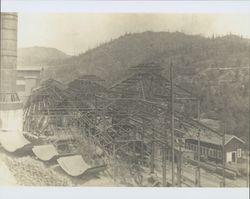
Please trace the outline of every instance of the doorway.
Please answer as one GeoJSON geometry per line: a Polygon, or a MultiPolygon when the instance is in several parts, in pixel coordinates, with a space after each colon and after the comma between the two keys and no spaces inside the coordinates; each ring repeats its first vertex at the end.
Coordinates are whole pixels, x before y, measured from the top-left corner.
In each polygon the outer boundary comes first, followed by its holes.
{"type": "Polygon", "coordinates": [[[236,152],[232,152],[232,162],[234,162],[235,164],[236,160],[236,152]]]}

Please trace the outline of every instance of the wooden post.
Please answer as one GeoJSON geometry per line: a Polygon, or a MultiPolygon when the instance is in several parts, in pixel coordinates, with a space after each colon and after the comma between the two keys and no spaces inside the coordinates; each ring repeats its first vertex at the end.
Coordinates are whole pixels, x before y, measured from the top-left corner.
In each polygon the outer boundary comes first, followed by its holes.
{"type": "Polygon", "coordinates": [[[249,151],[249,147],[248,150],[247,154],[246,167],[246,187],[249,187],[249,164],[250,166],[249,153],[248,155],[249,151]]]}
{"type": "MultiPolygon", "coordinates": [[[[227,101],[224,95],[223,96],[224,100],[223,107],[223,128],[222,143],[222,187],[225,187],[226,186],[225,177],[225,155],[226,157],[225,150],[225,142],[226,126],[226,118],[225,120],[226,112],[226,101],[227,101]]],[[[223,89],[225,89],[224,86],[225,88],[225,84],[223,84],[223,89]]],[[[221,91],[222,93],[222,89],[220,85],[221,91]]]]}
{"type": "Polygon", "coordinates": [[[197,120],[200,121],[200,100],[198,98],[197,105],[197,120]]]}
{"type": "MultiPolygon", "coordinates": [[[[201,186],[201,182],[199,181],[201,181],[200,168],[200,158],[201,154],[200,151],[201,153],[200,140],[200,130],[199,128],[198,137],[197,135],[198,141],[198,154],[197,152],[198,160],[197,170],[196,179],[196,186],[200,187],[201,186]]],[[[200,121],[200,101],[198,98],[197,105],[197,120],[200,121]]]]}
{"type": "MultiPolygon", "coordinates": [[[[250,171],[249,166],[250,168],[250,161],[249,156],[250,148],[248,144],[248,150],[246,156],[247,154],[247,159],[246,168],[247,166],[246,171],[247,175],[246,176],[246,187],[250,188],[249,187],[250,171]]],[[[248,70],[249,68],[248,73],[249,76],[250,64],[250,42],[248,42],[248,56],[249,54],[248,58],[249,62],[248,60],[248,70]]],[[[249,137],[248,139],[248,143],[250,141],[249,137]]]]}
{"type": "MultiPolygon", "coordinates": [[[[135,163],[136,155],[136,142],[133,142],[133,150],[132,154],[133,154],[132,162],[135,163]]],[[[136,134],[138,131],[138,127],[136,127],[136,132],[135,130],[133,135],[134,139],[135,141],[136,139],[136,134]]]]}
{"type": "Polygon", "coordinates": [[[167,171],[166,173],[167,165],[166,167],[167,162],[166,158],[167,152],[167,143],[168,139],[167,141],[168,126],[167,122],[168,122],[167,114],[167,110],[165,110],[164,125],[164,142],[162,148],[162,185],[164,188],[167,184],[167,180],[166,177],[167,171]]]}
{"type": "Polygon", "coordinates": [[[150,172],[153,173],[154,171],[154,162],[155,148],[155,140],[154,142],[155,136],[155,132],[153,127],[153,133],[151,147],[151,152],[150,167],[150,172]]]}
{"type": "Polygon", "coordinates": [[[225,151],[225,137],[226,127],[226,123],[224,120],[223,129],[222,144],[222,168],[223,166],[222,173],[222,178],[223,176],[222,183],[222,187],[225,187],[226,186],[225,173],[225,154],[226,156],[225,151]]]}
{"type": "Polygon", "coordinates": [[[182,185],[182,155],[183,157],[182,149],[180,149],[180,188],[182,185]]]}
{"type": "MultiPolygon", "coordinates": [[[[224,101],[223,106],[223,127],[222,144],[222,187],[225,187],[226,186],[225,173],[225,155],[226,157],[225,150],[225,142],[226,126],[226,120],[225,118],[226,114],[226,110],[227,100],[224,95],[222,95],[223,97],[224,101]]],[[[223,84],[223,90],[225,90],[225,84],[223,84]]],[[[221,86],[220,85],[221,91],[222,94],[223,94],[221,86]]],[[[223,83],[222,81],[221,83],[223,83]]]]}
{"type": "Polygon", "coordinates": [[[144,141],[145,127],[145,122],[143,121],[142,131],[141,138],[142,142],[141,143],[141,164],[143,167],[144,163],[144,141]]]}
{"type": "Polygon", "coordinates": [[[197,175],[198,175],[197,178],[197,186],[200,187],[200,153],[201,149],[200,144],[200,131],[199,129],[198,136],[198,160],[197,175]]]}
{"type": "Polygon", "coordinates": [[[97,119],[97,108],[98,104],[97,103],[97,98],[95,94],[94,97],[95,106],[94,117],[94,130],[95,132],[93,133],[96,133],[97,119]]]}
{"type": "Polygon", "coordinates": [[[171,60],[170,73],[170,79],[171,95],[171,142],[172,158],[172,186],[176,185],[175,184],[175,179],[174,175],[175,177],[174,171],[175,155],[175,149],[174,142],[175,138],[174,131],[175,127],[174,126],[174,91],[173,84],[174,86],[173,77],[173,69],[172,62],[171,60]]]}
{"type": "Polygon", "coordinates": [[[162,153],[162,175],[163,177],[162,182],[164,188],[167,184],[166,177],[166,145],[164,142],[162,153]]]}
{"type": "Polygon", "coordinates": [[[182,165],[182,151],[180,143],[179,145],[178,159],[177,162],[177,183],[178,187],[181,187],[182,179],[182,167],[181,169],[182,165]]]}
{"type": "Polygon", "coordinates": [[[115,184],[116,182],[116,166],[117,168],[116,161],[116,152],[115,143],[113,143],[113,179],[115,184]]]}

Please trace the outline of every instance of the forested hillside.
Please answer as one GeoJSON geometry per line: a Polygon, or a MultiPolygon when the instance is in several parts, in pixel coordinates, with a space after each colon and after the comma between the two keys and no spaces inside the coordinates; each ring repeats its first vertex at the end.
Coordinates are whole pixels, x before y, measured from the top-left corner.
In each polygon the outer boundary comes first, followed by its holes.
{"type": "Polygon", "coordinates": [[[111,41],[78,56],[71,57],[55,65],[46,71],[49,75],[46,77],[52,77],[66,83],[79,76],[85,74],[95,74],[106,80],[106,85],[109,86],[129,74],[128,68],[143,63],[154,62],[160,65],[164,68],[164,74],[167,78],[171,59],[174,67],[174,78],[175,82],[190,90],[201,99],[201,106],[202,118],[220,119],[225,115],[227,126],[227,133],[236,134],[246,139],[249,135],[249,68],[249,40],[235,35],[229,35],[221,37],[214,37],[208,38],[197,35],[188,35],[178,32],[173,33],[165,32],[145,32],[143,33],[127,34],[117,39],[111,41]],[[230,68],[227,70],[212,70],[209,68],[230,68]]]}

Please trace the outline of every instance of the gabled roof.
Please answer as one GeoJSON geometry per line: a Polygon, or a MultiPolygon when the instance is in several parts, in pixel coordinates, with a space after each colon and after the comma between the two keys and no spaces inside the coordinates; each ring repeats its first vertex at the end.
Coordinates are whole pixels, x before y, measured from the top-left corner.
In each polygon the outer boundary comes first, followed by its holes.
{"type": "Polygon", "coordinates": [[[234,135],[226,134],[225,137],[225,145],[229,143],[231,140],[235,138],[236,139],[241,142],[245,144],[245,141],[244,141],[238,137],[234,135]]]}

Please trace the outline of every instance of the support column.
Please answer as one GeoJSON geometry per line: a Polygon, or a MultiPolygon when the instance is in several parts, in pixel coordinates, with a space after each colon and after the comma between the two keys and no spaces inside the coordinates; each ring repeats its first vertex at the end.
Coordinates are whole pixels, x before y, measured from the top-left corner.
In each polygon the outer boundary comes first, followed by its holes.
{"type": "Polygon", "coordinates": [[[153,173],[154,171],[154,166],[155,152],[155,140],[154,142],[155,137],[154,139],[155,135],[154,137],[155,132],[153,128],[153,133],[151,145],[151,152],[150,167],[150,172],[153,173]]]}
{"type": "Polygon", "coordinates": [[[116,180],[117,170],[116,155],[116,150],[115,143],[113,143],[113,179],[115,184],[116,182],[117,178],[116,180]]]}
{"type": "Polygon", "coordinates": [[[170,76],[171,92],[171,142],[172,158],[172,186],[175,186],[175,173],[174,169],[175,157],[175,141],[174,128],[175,130],[174,121],[174,109],[175,111],[174,104],[174,92],[173,71],[172,61],[171,60],[170,72],[170,76]]]}
{"type": "Polygon", "coordinates": [[[177,183],[178,187],[181,187],[182,185],[182,155],[181,146],[179,146],[179,149],[177,163],[177,183]]]}
{"type": "Polygon", "coordinates": [[[200,144],[200,131],[199,129],[198,136],[198,154],[197,152],[198,157],[198,161],[197,172],[197,182],[196,186],[200,187],[200,153],[201,149],[200,144]]]}
{"type": "Polygon", "coordinates": [[[226,122],[224,121],[223,125],[223,129],[222,144],[222,187],[225,187],[226,186],[225,171],[225,157],[226,159],[225,155],[226,157],[225,150],[225,138],[226,126],[226,122]]]}

